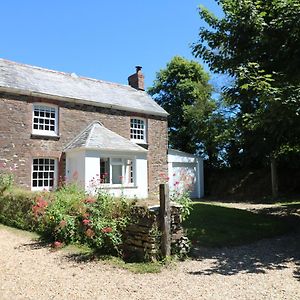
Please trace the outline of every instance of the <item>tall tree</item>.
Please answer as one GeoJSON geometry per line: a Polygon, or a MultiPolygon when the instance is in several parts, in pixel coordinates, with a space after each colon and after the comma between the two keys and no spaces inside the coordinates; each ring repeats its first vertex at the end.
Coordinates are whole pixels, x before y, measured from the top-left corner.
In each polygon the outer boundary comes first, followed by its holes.
{"type": "Polygon", "coordinates": [[[300,122],[299,118],[300,108],[299,86],[300,78],[300,0],[219,0],[218,3],[223,7],[224,17],[220,20],[202,6],[200,10],[200,17],[206,21],[210,28],[201,28],[199,34],[200,40],[193,45],[193,52],[196,57],[200,57],[209,64],[212,71],[227,74],[234,79],[234,85],[225,89],[227,101],[238,109],[236,122],[237,135],[240,139],[239,157],[243,159],[243,165],[258,166],[265,162],[265,158],[274,159],[289,152],[297,153],[300,149],[300,122]]]}
{"type": "Polygon", "coordinates": [[[208,82],[210,77],[200,64],[194,61],[190,61],[176,55],[167,65],[165,69],[160,70],[156,75],[153,87],[149,88],[148,92],[170,115],[168,120],[169,128],[169,142],[171,147],[184,151],[194,153],[199,151],[208,155],[212,165],[218,161],[218,147],[216,137],[211,135],[212,131],[208,128],[213,128],[212,119],[217,117],[213,114],[217,107],[216,102],[211,99],[212,87],[208,82]]]}

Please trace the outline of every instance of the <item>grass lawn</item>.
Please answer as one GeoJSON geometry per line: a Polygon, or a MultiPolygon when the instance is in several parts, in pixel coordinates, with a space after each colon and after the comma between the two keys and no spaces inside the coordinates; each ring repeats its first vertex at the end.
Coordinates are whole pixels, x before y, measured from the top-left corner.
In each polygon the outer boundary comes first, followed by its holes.
{"type": "Polygon", "coordinates": [[[230,208],[214,205],[206,204],[199,202],[193,202],[193,209],[188,219],[184,222],[184,226],[187,230],[188,236],[192,242],[202,246],[215,247],[239,245],[245,244],[259,240],[259,239],[271,237],[285,233],[291,230],[291,226],[282,219],[256,214],[245,210],[230,208]]]}

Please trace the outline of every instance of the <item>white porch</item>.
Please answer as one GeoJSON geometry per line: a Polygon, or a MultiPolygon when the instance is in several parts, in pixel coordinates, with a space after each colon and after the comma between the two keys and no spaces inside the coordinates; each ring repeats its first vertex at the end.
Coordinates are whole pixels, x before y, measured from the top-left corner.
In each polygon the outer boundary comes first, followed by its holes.
{"type": "Polygon", "coordinates": [[[148,198],[147,154],[147,150],[124,138],[106,128],[99,122],[94,122],[89,126],[80,134],[65,148],[66,156],[66,178],[67,182],[75,182],[84,187],[87,192],[92,194],[96,193],[98,189],[102,189],[113,195],[118,196],[124,195],[129,198],[148,198]]]}

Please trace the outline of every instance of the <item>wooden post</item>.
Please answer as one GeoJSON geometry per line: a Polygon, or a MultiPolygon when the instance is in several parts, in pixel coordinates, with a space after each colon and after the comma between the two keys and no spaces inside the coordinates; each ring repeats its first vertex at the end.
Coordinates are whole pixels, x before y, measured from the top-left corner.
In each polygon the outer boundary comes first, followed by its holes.
{"type": "Polygon", "coordinates": [[[160,184],[159,188],[160,194],[160,220],[162,236],[161,243],[161,247],[162,257],[166,257],[171,255],[171,248],[170,227],[170,207],[169,190],[169,186],[166,184],[160,184]]]}

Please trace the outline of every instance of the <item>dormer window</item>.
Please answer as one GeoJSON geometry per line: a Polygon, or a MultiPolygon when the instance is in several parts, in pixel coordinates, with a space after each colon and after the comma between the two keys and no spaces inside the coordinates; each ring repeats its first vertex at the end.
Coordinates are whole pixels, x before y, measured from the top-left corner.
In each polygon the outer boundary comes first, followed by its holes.
{"type": "Polygon", "coordinates": [[[146,128],[146,121],[143,119],[132,118],[131,121],[130,132],[130,136],[132,141],[138,143],[147,143],[146,128]]]}
{"type": "Polygon", "coordinates": [[[34,104],[33,107],[32,131],[33,134],[51,136],[57,136],[58,134],[58,110],[57,106],[41,104],[34,104]]]}

